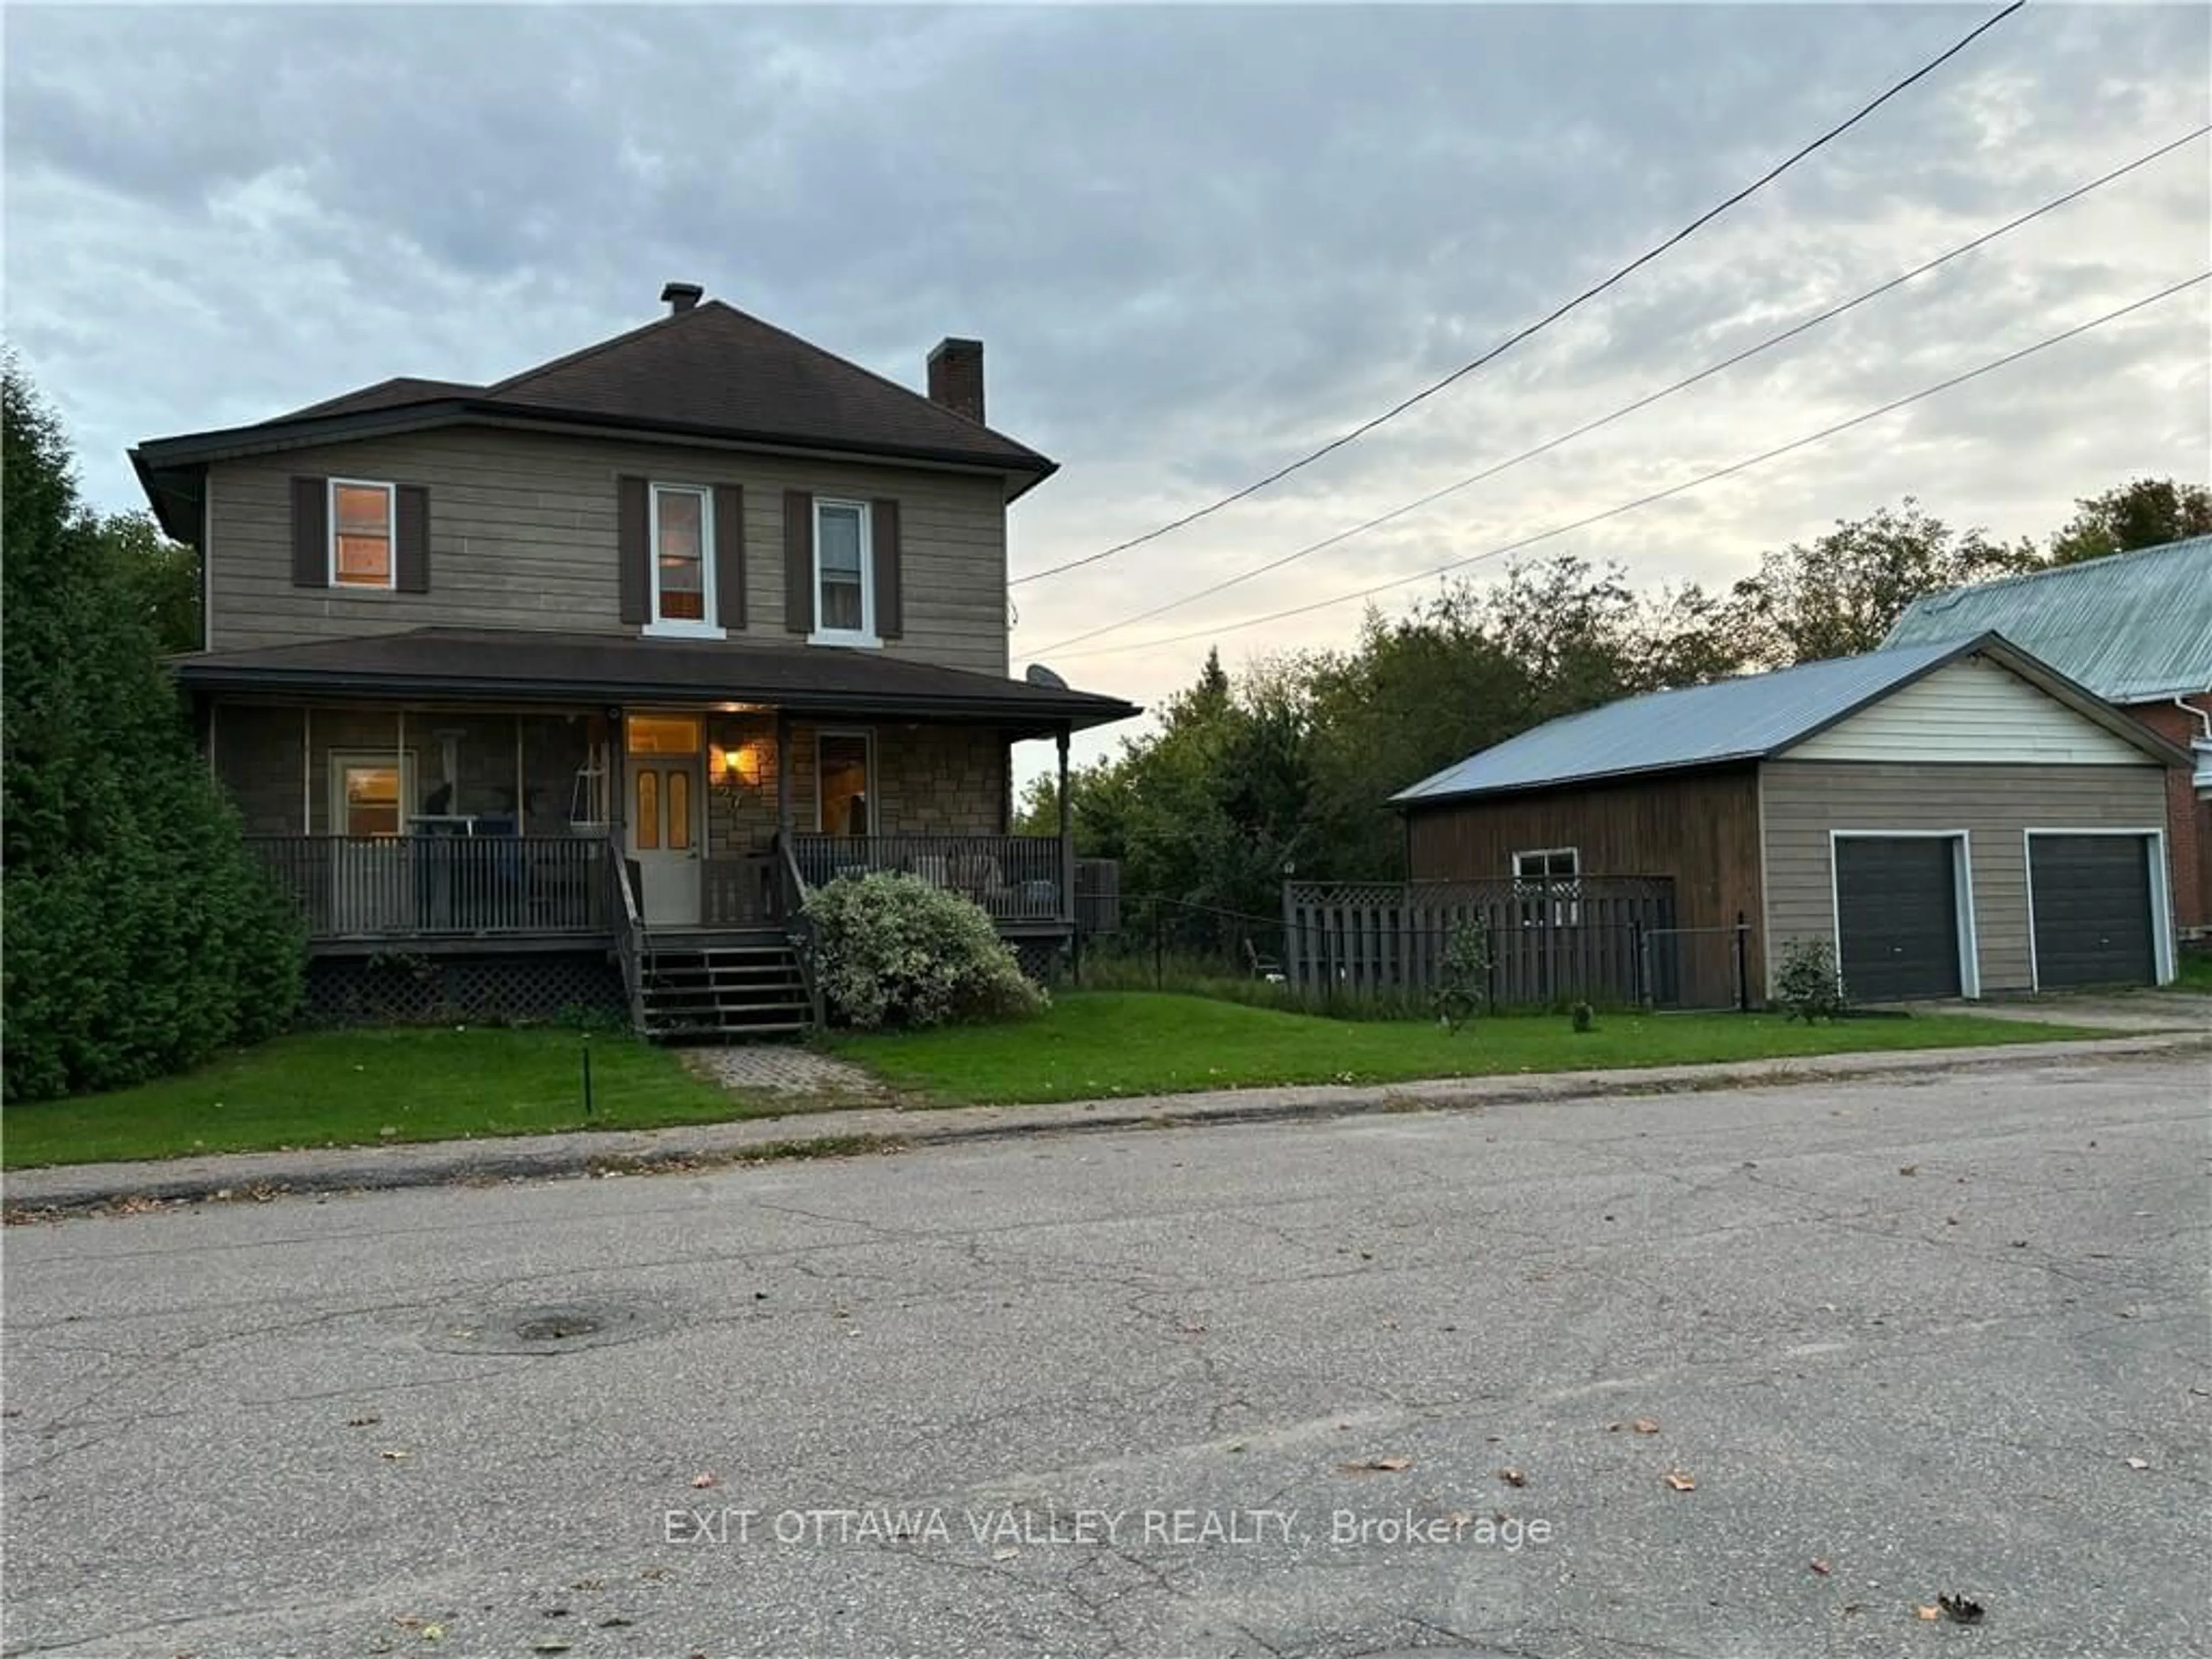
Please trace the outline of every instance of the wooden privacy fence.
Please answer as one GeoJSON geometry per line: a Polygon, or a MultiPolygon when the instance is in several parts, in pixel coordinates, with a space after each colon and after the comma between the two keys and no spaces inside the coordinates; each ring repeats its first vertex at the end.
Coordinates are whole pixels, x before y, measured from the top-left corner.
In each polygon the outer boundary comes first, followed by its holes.
{"type": "Polygon", "coordinates": [[[1486,996],[1492,1006],[1543,1005],[1566,999],[1635,1005],[1718,998],[1705,1006],[1732,1003],[1734,987],[1686,985],[1680,975],[1653,971],[1650,939],[1674,930],[1674,884],[1666,878],[1584,878],[1579,879],[1336,884],[1285,884],[1283,971],[1289,984],[1305,995],[1426,995],[1440,986],[1455,934],[1478,925],[1487,929],[1490,959],[1486,996]]]}

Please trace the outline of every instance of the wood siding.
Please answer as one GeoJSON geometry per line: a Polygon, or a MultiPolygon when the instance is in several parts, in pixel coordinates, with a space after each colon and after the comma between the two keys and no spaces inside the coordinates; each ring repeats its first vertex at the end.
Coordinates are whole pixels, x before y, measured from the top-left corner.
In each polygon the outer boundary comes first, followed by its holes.
{"type": "Polygon", "coordinates": [[[1997,664],[1975,655],[1939,669],[1790,750],[1792,761],[2018,763],[2130,766],[2142,763],[2142,751],[1997,664]]]}
{"type": "Polygon", "coordinates": [[[1753,923],[1751,973],[1760,977],[1760,875],[1757,784],[1754,769],[1746,766],[1523,795],[1452,802],[1413,811],[1408,817],[1410,873],[1415,880],[1472,880],[1510,878],[1515,851],[1574,847],[1586,876],[1659,876],[1674,880],[1677,924],[1685,928],[1730,927],[1740,911],[1753,923]]]}
{"type": "Polygon", "coordinates": [[[1765,764],[1759,784],[1766,854],[1766,911],[1761,933],[1774,941],[1835,937],[1830,832],[1834,830],[1966,831],[1982,993],[2027,990],[2031,987],[2024,835],[2027,830],[2161,828],[2165,817],[2165,769],[2139,752],[2136,766],[1813,762],[1792,758],[1765,764]]]}
{"type": "Polygon", "coordinates": [[[210,475],[210,648],[233,649],[434,626],[636,633],[620,619],[617,477],[629,474],[670,483],[743,488],[747,626],[731,637],[787,644],[782,568],[786,491],[899,501],[902,636],[884,645],[885,654],[1003,676],[1008,666],[1005,511],[1000,477],[908,467],[805,459],[486,428],[461,428],[283,452],[214,464],[210,475]],[[366,477],[428,488],[430,590],[424,593],[295,586],[291,479],[307,475],[366,477]]]}

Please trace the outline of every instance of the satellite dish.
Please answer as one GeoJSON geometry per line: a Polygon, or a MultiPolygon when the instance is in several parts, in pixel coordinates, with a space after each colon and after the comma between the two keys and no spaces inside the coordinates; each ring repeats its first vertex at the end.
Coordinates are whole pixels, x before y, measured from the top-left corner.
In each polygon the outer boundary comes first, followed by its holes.
{"type": "Polygon", "coordinates": [[[1068,688],[1064,679],[1049,668],[1041,664],[1033,664],[1026,669],[1025,678],[1028,684],[1042,688],[1064,691],[1068,688]]]}

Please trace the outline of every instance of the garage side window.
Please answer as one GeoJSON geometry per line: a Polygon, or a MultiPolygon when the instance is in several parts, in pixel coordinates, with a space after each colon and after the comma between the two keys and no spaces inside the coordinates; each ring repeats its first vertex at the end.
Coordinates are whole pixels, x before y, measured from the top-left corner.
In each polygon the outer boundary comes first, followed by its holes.
{"type": "Polygon", "coordinates": [[[1511,860],[1516,904],[1521,926],[1571,927],[1579,924],[1579,849],[1569,848],[1515,852],[1511,860]]]}
{"type": "Polygon", "coordinates": [[[1580,877],[1578,848],[1565,848],[1517,852],[1512,855],[1512,873],[1516,882],[1575,881],[1580,877]]]}

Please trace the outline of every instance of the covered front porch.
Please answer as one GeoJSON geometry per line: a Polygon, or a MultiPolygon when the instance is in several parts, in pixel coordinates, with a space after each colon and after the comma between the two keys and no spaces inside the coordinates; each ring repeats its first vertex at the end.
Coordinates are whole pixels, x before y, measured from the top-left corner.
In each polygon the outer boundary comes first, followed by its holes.
{"type": "Polygon", "coordinates": [[[1035,969],[1071,947],[1112,890],[1111,870],[1079,870],[1066,812],[1067,742],[1072,731],[1138,712],[1121,701],[1072,690],[1046,675],[1020,682],[885,653],[750,641],[647,639],[635,635],[428,629],[200,654],[179,659],[210,766],[239,807],[249,843],[300,910],[310,939],[310,1000],[328,981],[338,1018],[369,1005],[551,1014],[584,1000],[627,1003],[633,1025],[646,1033],[727,1036],[799,1030],[822,1015],[804,901],[811,888],[848,873],[900,870],[972,897],[1035,969]],[[1012,835],[1010,745],[1039,737],[1057,741],[1062,811],[1055,836],[1012,835]]]}
{"type": "Polygon", "coordinates": [[[899,870],[970,896],[1009,933],[1055,933],[1074,926],[1075,873],[1067,837],[1011,835],[1007,738],[998,727],[870,720],[798,720],[787,711],[755,708],[541,710],[216,698],[204,714],[209,758],[243,814],[248,842],[298,907],[319,948],[611,938],[631,910],[643,930],[728,929],[784,925],[803,890],[845,875],[899,870]]]}

